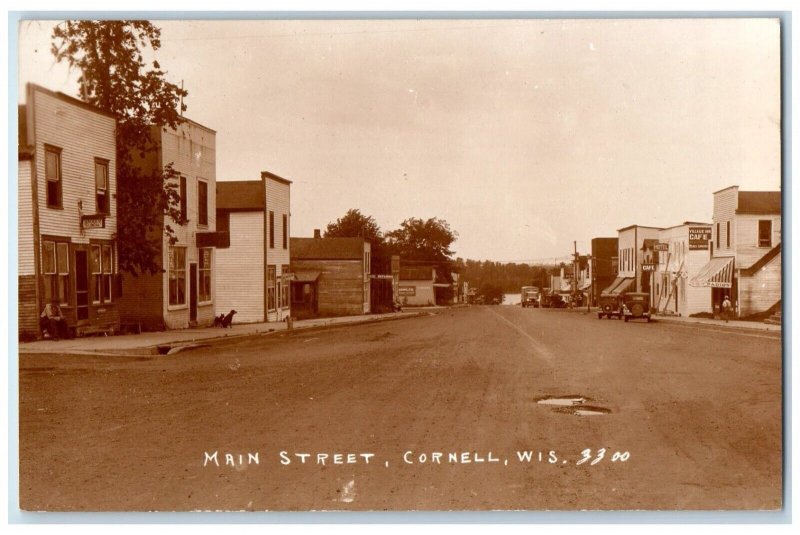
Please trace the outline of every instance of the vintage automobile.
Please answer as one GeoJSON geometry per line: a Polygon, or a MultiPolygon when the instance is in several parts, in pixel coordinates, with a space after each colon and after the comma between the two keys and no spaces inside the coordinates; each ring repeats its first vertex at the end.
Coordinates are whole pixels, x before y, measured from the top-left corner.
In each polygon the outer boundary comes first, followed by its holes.
{"type": "Polygon", "coordinates": [[[542,294],[541,300],[541,304],[542,308],[562,308],[566,307],[566,302],[559,293],[554,292],[551,290],[542,294]]]}
{"type": "Polygon", "coordinates": [[[649,293],[628,292],[623,295],[624,307],[623,311],[624,315],[624,319],[626,322],[632,319],[645,319],[648,323],[650,320],[649,293]]]}
{"type": "Polygon", "coordinates": [[[598,319],[602,319],[604,316],[610,319],[614,317],[621,319],[623,318],[623,296],[619,294],[602,293],[598,301],[599,308],[598,315],[598,319]]]}
{"type": "Polygon", "coordinates": [[[530,307],[538,308],[540,305],[540,291],[538,287],[530,286],[523,286],[521,289],[521,305],[523,308],[530,307]]]}

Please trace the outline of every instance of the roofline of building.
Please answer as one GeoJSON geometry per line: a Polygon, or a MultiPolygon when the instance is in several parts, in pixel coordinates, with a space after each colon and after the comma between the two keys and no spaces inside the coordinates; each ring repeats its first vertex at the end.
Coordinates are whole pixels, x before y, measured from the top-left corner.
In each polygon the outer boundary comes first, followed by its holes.
{"type": "Polygon", "coordinates": [[[193,120],[188,118],[181,115],[180,120],[182,122],[187,122],[206,130],[216,135],[217,131],[206,126],[193,120]]]}
{"type": "MultiPolygon", "coordinates": [[[[64,93],[51,90],[32,82],[28,82],[27,85],[28,90],[32,89],[46,94],[53,97],[72,104],[94,112],[117,120],[116,114],[101,109],[77,98],[64,93]]],[[[27,101],[25,105],[29,104],[27,101]]]]}
{"type": "Polygon", "coordinates": [[[235,184],[239,185],[246,184],[261,184],[261,181],[257,180],[217,180],[216,183],[217,185],[224,184],[235,184]]]}
{"type": "Polygon", "coordinates": [[[262,179],[265,178],[269,178],[285,184],[289,185],[293,184],[291,183],[293,182],[268,171],[262,171],[261,174],[262,179]]]}
{"type": "Polygon", "coordinates": [[[734,188],[738,189],[739,186],[737,185],[732,185],[714,192],[711,194],[716,194],[730,189],[734,189],[734,188]]]}
{"type": "Polygon", "coordinates": [[[635,225],[630,225],[626,227],[618,229],[617,231],[619,232],[634,228],[644,228],[658,230],[665,230],[661,227],[657,227],[640,225],[634,224],[635,225]]]}
{"type": "Polygon", "coordinates": [[[685,226],[693,225],[708,226],[710,227],[713,226],[713,223],[701,222],[686,221],[682,223],[661,229],[664,230],[668,230],[685,226]]]}

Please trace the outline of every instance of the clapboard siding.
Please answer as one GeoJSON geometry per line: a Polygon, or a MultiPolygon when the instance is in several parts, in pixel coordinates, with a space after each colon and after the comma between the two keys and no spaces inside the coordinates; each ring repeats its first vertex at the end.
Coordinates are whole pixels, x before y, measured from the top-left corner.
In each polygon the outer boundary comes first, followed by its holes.
{"type": "MultiPolygon", "coordinates": [[[[175,246],[186,247],[186,305],[169,306],[169,242],[163,234],[153,237],[161,242],[161,263],[164,273],[151,276],[134,278],[129,276],[124,277],[123,321],[140,321],[148,326],[173,329],[189,328],[190,316],[189,304],[190,264],[198,263],[197,286],[199,293],[199,251],[196,245],[196,233],[216,230],[216,187],[215,132],[189,120],[185,120],[174,130],[169,129],[153,128],[152,134],[159,147],[157,154],[136,160],[136,165],[146,171],[172,164],[175,170],[187,179],[187,221],[181,224],[171,220],[163,221],[173,229],[176,240],[175,246]],[[198,183],[201,179],[207,183],[208,225],[200,225],[198,214],[198,183]]],[[[211,302],[197,305],[197,326],[206,326],[212,323],[215,315],[217,250],[212,252],[211,302]]]]}
{"type": "Polygon", "coordinates": [[[737,268],[745,269],[749,267],[758,260],[773,247],[781,242],[781,218],[779,214],[769,215],[760,215],[740,214],[736,216],[736,225],[738,236],[736,244],[736,254],[737,268]],[[760,220],[768,220],[772,221],[772,231],[771,242],[768,247],[758,247],[758,225],[760,220]]]}
{"type": "MultiPolygon", "coordinates": [[[[656,292],[657,287],[653,286],[654,298],[653,304],[658,306],[659,311],[664,311],[684,316],[698,313],[711,311],[711,289],[704,287],[695,287],[690,285],[689,281],[700,272],[710,259],[710,250],[689,250],[689,225],[681,225],[661,230],[658,235],[659,243],[668,243],[668,251],[661,252],[659,256],[659,271],[654,277],[661,295],[660,300],[656,292]],[[674,292],[670,297],[673,281],[677,295],[677,300],[674,292]]],[[[700,227],[709,228],[711,225],[700,225],[694,224],[690,227],[700,227]]]]}
{"type": "Polygon", "coordinates": [[[75,243],[89,243],[90,239],[111,240],[116,232],[116,144],[115,140],[116,120],[112,117],[45,92],[33,89],[29,95],[32,100],[35,138],[35,158],[39,203],[40,232],[47,235],[70,236],[75,243]],[[82,214],[96,214],[95,158],[101,158],[109,161],[110,214],[106,219],[104,228],[81,231],[79,201],[82,205],[82,214]],[[61,148],[62,186],[62,209],[48,208],[46,200],[45,144],[61,148]]]}
{"type": "Polygon", "coordinates": [[[325,316],[346,315],[358,315],[364,313],[364,273],[363,260],[303,260],[295,259],[292,264],[293,269],[297,271],[317,271],[321,273],[317,283],[318,313],[325,316]]]}
{"type": "Polygon", "coordinates": [[[39,312],[36,297],[36,287],[37,279],[35,275],[20,275],[18,279],[18,317],[19,321],[18,330],[21,338],[26,339],[36,338],[38,335],[38,326],[39,312]]]}
{"type": "Polygon", "coordinates": [[[19,276],[30,275],[35,275],[33,223],[33,212],[31,174],[32,161],[28,160],[20,160],[18,170],[18,272],[19,276]]]}
{"type": "Polygon", "coordinates": [[[738,280],[739,288],[739,316],[746,316],[766,311],[781,299],[782,280],[781,275],[781,254],[779,254],[759,270],[752,276],[740,276],[738,280]]]}
{"type": "MultiPolygon", "coordinates": [[[[269,211],[274,212],[274,247],[269,247],[269,240],[266,241],[267,251],[266,256],[268,265],[274,265],[276,269],[276,276],[279,282],[278,286],[291,283],[282,280],[282,265],[290,265],[290,231],[291,227],[290,206],[290,185],[286,182],[264,175],[265,184],[266,206],[265,232],[269,232],[269,211]],[[286,215],[287,222],[286,235],[286,248],[283,247],[283,215],[286,215]]],[[[290,313],[290,303],[281,303],[281,308],[268,314],[268,321],[283,321],[290,313]]]]}
{"type": "Polygon", "coordinates": [[[734,251],[736,226],[734,221],[735,217],[735,212],[738,202],[738,187],[734,186],[718,192],[714,193],[714,203],[712,221],[714,225],[712,229],[712,238],[715,242],[714,251],[714,256],[732,256],[734,251]],[[730,222],[731,235],[730,240],[730,247],[727,246],[728,241],[727,234],[727,223],[730,222]],[[719,224],[719,236],[717,232],[717,224],[719,224]]]}
{"type": "Polygon", "coordinates": [[[264,310],[264,257],[263,250],[264,230],[263,211],[235,212],[230,214],[230,248],[216,250],[216,307],[219,313],[227,313],[233,309],[237,311],[235,321],[243,323],[265,321],[264,310]]]}

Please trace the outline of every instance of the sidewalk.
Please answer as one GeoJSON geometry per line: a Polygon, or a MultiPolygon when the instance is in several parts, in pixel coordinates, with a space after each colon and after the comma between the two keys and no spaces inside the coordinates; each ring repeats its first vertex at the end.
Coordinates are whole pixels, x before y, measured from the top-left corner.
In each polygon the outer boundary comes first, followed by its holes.
{"type": "MultiPolygon", "coordinates": [[[[727,323],[722,319],[697,318],[678,316],[661,315],[653,314],[652,321],[656,322],[701,325],[724,328],[749,330],[767,332],[782,332],[782,326],[778,325],[768,324],[761,322],[732,320],[727,323]]],[[[556,309],[546,309],[574,313],[595,314],[598,312],[598,308],[592,307],[590,313],[585,306],[581,307],[556,309]]]]}
{"type": "Polygon", "coordinates": [[[678,316],[670,316],[654,315],[652,320],[665,323],[670,322],[688,324],[692,324],[712,326],[726,328],[773,332],[782,332],[782,325],[768,324],[761,322],[732,320],[726,323],[724,320],[719,319],[701,318],[697,318],[678,316]]]}
{"type": "MultiPolygon", "coordinates": [[[[229,329],[214,327],[174,330],[125,335],[85,337],[59,341],[41,340],[19,344],[19,354],[40,354],[44,353],[73,354],[142,355],[154,355],[163,354],[175,348],[225,339],[263,335],[273,332],[287,330],[286,322],[235,324],[229,329]]],[[[319,318],[293,321],[294,330],[318,327],[366,323],[429,315],[429,312],[415,311],[327,318],[319,318]]]]}

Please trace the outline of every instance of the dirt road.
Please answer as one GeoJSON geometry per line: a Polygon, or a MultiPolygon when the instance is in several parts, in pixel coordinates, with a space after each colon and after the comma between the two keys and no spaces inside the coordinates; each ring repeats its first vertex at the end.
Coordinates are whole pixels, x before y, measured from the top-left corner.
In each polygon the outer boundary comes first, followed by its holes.
{"type": "Polygon", "coordinates": [[[781,347],[779,337],[669,324],[626,323],[573,312],[501,306],[452,309],[430,317],[232,341],[197,350],[148,359],[74,356],[22,356],[20,366],[20,494],[23,510],[387,510],[775,509],[781,506],[781,347]],[[574,396],[567,406],[536,403],[546,396],[574,396]],[[575,415],[575,409],[596,407],[589,416],[575,415]]]}

